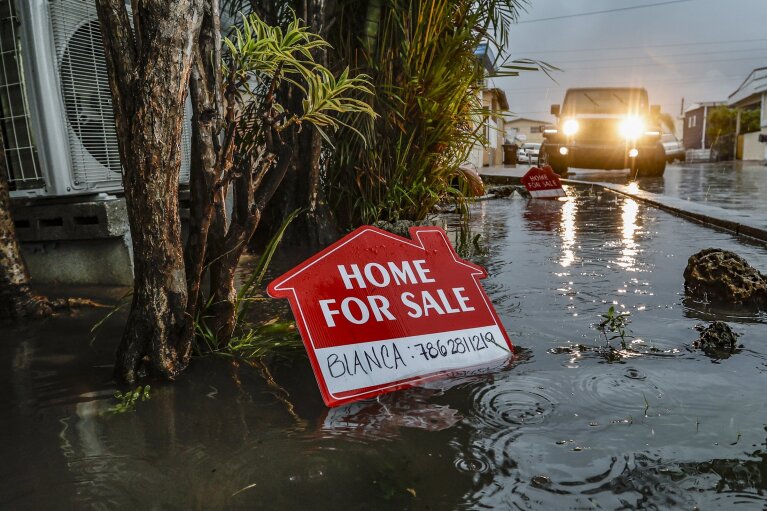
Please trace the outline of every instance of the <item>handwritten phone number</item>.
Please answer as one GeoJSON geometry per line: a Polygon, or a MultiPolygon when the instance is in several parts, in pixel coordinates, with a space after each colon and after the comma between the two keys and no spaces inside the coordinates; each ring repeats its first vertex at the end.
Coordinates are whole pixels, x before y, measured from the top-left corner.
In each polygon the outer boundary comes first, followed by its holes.
{"type": "Polygon", "coordinates": [[[497,345],[491,332],[485,334],[460,337],[449,339],[444,341],[440,339],[434,342],[420,343],[415,343],[413,346],[425,360],[430,360],[451,355],[458,355],[473,352],[481,351],[489,348],[488,341],[493,344],[497,345]]]}

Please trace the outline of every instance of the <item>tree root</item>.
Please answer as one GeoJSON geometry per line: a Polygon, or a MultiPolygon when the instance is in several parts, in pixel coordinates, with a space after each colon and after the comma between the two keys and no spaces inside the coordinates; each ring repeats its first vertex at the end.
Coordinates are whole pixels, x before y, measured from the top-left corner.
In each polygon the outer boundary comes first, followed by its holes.
{"type": "Polygon", "coordinates": [[[4,293],[0,298],[0,319],[20,320],[29,319],[38,319],[51,316],[58,312],[82,308],[103,308],[108,306],[85,298],[63,298],[51,299],[43,295],[34,294],[29,288],[22,288],[10,293],[4,293]]]}

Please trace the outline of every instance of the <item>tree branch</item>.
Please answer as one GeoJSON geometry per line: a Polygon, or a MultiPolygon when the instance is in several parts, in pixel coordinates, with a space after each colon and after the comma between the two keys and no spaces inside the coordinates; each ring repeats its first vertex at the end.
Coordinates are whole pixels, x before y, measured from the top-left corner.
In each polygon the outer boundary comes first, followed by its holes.
{"type": "Polygon", "coordinates": [[[129,106],[133,98],[132,88],[136,70],[137,51],[127,9],[123,0],[95,0],[100,24],[108,71],[110,85],[115,105],[115,110],[119,113],[116,117],[118,123],[122,122],[124,118],[130,118],[132,110],[129,106]]]}

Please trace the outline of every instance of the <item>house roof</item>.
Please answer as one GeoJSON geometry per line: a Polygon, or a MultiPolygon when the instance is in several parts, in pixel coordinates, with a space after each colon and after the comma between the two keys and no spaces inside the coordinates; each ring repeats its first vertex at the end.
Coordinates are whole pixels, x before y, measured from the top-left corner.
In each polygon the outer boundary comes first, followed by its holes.
{"type": "Polygon", "coordinates": [[[501,110],[509,110],[509,105],[507,97],[505,91],[499,88],[493,87],[494,88],[483,89],[486,91],[496,95],[498,99],[500,104],[501,110]]]}
{"type": "Polygon", "coordinates": [[[767,91],[767,67],[753,69],[750,73],[737,89],[728,97],[728,106],[743,106],[760,101],[761,95],[767,91]]]}
{"type": "Polygon", "coordinates": [[[495,61],[496,59],[491,47],[487,42],[481,42],[474,51],[474,55],[480,59],[484,68],[489,74],[493,74],[496,70],[495,65],[495,61]]]}
{"type": "Polygon", "coordinates": [[[684,113],[686,114],[695,110],[705,107],[713,107],[725,105],[728,103],[725,101],[708,101],[706,102],[698,102],[692,103],[687,107],[685,108],[684,113]]]}
{"type": "Polygon", "coordinates": [[[412,255],[434,258],[434,252],[438,253],[440,258],[454,264],[456,268],[464,270],[467,275],[487,275],[483,268],[460,258],[455,251],[441,228],[435,227],[414,227],[410,229],[411,240],[393,234],[387,231],[371,226],[363,226],[328,247],[296,267],[274,280],[269,286],[269,292],[275,296],[296,286],[297,280],[313,280],[322,267],[328,265],[336,268],[341,258],[350,257],[362,265],[367,259],[376,260],[382,257],[377,253],[384,250],[401,258],[408,252],[412,255]],[[372,252],[366,249],[361,250],[357,244],[361,242],[368,246],[374,245],[379,248],[372,252]],[[364,242],[365,237],[370,241],[364,242]]]}
{"type": "Polygon", "coordinates": [[[544,125],[549,124],[550,124],[550,121],[548,121],[537,119],[526,118],[522,117],[517,117],[519,118],[514,118],[507,121],[506,122],[505,124],[512,124],[519,121],[526,121],[532,123],[536,123],[544,125]]]}

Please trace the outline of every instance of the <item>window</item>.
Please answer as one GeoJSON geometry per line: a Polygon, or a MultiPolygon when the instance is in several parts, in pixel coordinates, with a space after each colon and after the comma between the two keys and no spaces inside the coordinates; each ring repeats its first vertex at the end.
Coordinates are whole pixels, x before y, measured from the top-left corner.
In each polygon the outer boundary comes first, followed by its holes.
{"type": "Polygon", "coordinates": [[[537,133],[541,133],[542,131],[542,126],[531,126],[530,129],[530,133],[532,134],[537,133]]]}
{"type": "Polygon", "coordinates": [[[688,128],[692,128],[696,127],[696,125],[697,115],[692,115],[688,117],[688,128]]]}

